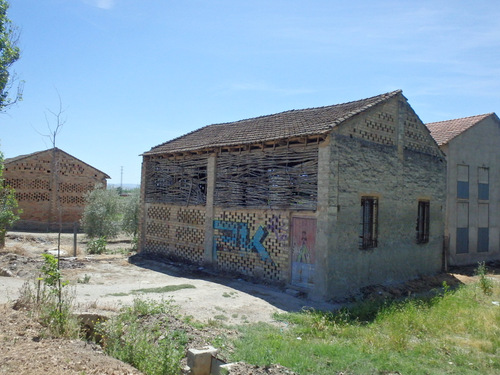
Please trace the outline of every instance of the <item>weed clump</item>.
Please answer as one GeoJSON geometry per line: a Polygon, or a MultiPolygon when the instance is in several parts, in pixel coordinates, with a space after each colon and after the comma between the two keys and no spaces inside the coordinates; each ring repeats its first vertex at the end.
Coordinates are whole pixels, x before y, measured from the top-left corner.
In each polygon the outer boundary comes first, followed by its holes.
{"type": "Polygon", "coordinates": [[[487,267],[485,266],[485,262],[479,262],[477,267],[475,271],[475,275],[478,276],[479,282],[479,286],[485,296],[491,296],[493,292],[493,283],[491,279],[487,277],[487,267]]]}
{"type": "Polygon", "coordinates": [[[78,319],[73,313],[74,294],[67,288],[68,282],[62,280],[62,276],[59,267],[57,258],[50,254],[42,254],[44,259],[44,263],[40,270],[39,277],[34,280],[25,282],[20,292],[20,296],[13,308],[25,308],[29,310],[41,324],[47,328],[47,335],[58,337],[75,338],[79,337],[80,333],[80,325],[78,319]]]}
{"type": "Polygon", "coordinates": [[[169,318],[174,312],[174,308],[169,301],[158,302],[139,299],[135,299],[132,306],[124,307],[119,315],[100,324],[98,330],[103,338],[102,346],[107,354],[120,360],[128,363],[145,373],[149,375],[164,374],[180,374],[180,364],[185,352],[185,348],[188,342],[187,334],[181,330],[169,328],[169,318]]]}
{"type": "Polygon", "coordinates": [[[104,237],[98,237],[100,238],[91,239],[87,244],[87,253],[90,254],[101,254],[105,253],[107,244],[106,238],[104,237]]]}

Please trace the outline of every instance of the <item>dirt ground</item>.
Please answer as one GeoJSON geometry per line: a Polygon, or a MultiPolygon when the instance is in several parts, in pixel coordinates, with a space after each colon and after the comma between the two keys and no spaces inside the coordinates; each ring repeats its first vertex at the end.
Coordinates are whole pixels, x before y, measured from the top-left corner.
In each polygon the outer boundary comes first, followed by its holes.
{"type": "MultiPolygon", "coordinates": [[[[273,318],[274,312],[295,311],[311,307],[330,311],[341,306],[333,303],[316,303],[278,288],[249,282],[237,277],[222,277],[206,269],[170,262],[166,263],[144,258],[130,253],[131,245],[127,238],[121,238],[107,244],[108,253],[103,255],[85,255],[86,238],[78,234],[76,257],[74,257],[73,235],[63,234],[61,238],[61,265],[64,279],[70,281],[70,287],[74,290],[76,310],[82,313],[112,314],[118,312],[121,307],[132,303],[136,297],[158,300],[171,300],[179,309],[180,316],[190,316],[195,320],[203,322],[218,322],[228,326],[263,322],[278,324],[273,318]],[[163,288],[169,286],[179,286],[178,291],[155,293],[152,288],[163,288]]],[[[40,338],[40,325],[32,320],[25,312],[13,310],[12,306],[26,280],[33,280],[42,264],[41,253],[57,251],[57,234],[11,233],[7,237],[6,248],[0,251],[0,354],[0,374],[14,373],[33,374],[139,374],[136,369],[104,355],[99,346],[78,340],[40,338]]],[[[397,297],[418,293],[441,287],[444,280],[452,287],[473,280],[473,266],[438,275],[415,280],[403,285],[367,287],[362,290],[363,298],[376,298],[397,297]]],[[[230,374],[293,374],[288,370],[277,366],[265,369],[240,363],[230,374]]],[[[192,347],[201,347],[219,332],[190,332],[193,338],[192,347]]],[[[225,328],[225,336],[237,333],[230,328],[225,328]]],[[[492,271],[498,276],[500,268],[494,265],[492,271]]]]}

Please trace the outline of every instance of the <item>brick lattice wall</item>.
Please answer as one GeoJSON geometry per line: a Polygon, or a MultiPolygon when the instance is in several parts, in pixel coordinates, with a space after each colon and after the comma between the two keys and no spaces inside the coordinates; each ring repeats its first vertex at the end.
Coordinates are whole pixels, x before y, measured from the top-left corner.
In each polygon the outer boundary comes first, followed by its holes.
{"type": "Polygon", "coordinates": [[[205,233],[204,229],[205,221],[205,207],[192,207],[188,208],[160,203],[154,204],[147,204],[146,215],[145,242],[144,251],[159,256],[164,256],[182,259],[195,263],[202,263],[203,259],[205,233]]]}
{"type": "Polygon", "coordinates": [[[221,210],[216,213],[214,224],[214,250],[216,254],[218,267],[224,270],[236,272],[275,282],[282,282],[288,279],[289,269],[289,236],[290,220],[288,211],[266,210],[243,210],[239,211],[221,210]]]}
{"type": "Polygon", "coordinates": [[[15,229],[34,230],[57,229],[58,214],[56,206],[57,192],[58,191],[62,209],[62,220],[64,229],[72,229],[74,223],[80,221],[85,205],[85,194],[93,189],[97,183],[106,184],[106,175],[60,150],[56,152],[57,167],[53,161],[53,150],[48,150],[20,159],[6,162],[4,173],[5,181],[15,190],[19,206],[23,211],[20,221],[16,224],[15,229]],[[54,170],[58,171],[58,190],[55,183],[54,170]]]}
{"type": "Polygon", "coordinates": [[[406,117],[404,122],[405,130],[405,149],[409,150],[423,153],[435,156],[439,156],[440,154],[431,138],[430,134],[422,124],[421,120],[418,117],[413,111],[408,110],[406,113],[406,117]]]}
{"type": "MultiPolygon", "coordinates": [[[[215,264],[219,269],[251,276],[273,282],[283,282],[288,279],[289,269],[289,231],[290,223],[288,211],[254,210],[221,210],[216,213],[213,223],[214,228],[213,247],[213,253],[216,259],[215,264]]],[[[189,208],[161,203],[147,203],[145,214],[145,237],[143,251],[151,254],[179,259],[198,264],[202,264],[204,260],[205,218],[205,207],[199,206],[189,208]]]]}
{"type": "Polygon", "coordinates": [[[385,145],[395,145],[397,141],[396,136],[397,128],[397,120],[392,113],[386,112],[391,108],[386,108],[385,110],[381,110],[367,115],[352,128],[352,135],[365,140],[385,145]]]}

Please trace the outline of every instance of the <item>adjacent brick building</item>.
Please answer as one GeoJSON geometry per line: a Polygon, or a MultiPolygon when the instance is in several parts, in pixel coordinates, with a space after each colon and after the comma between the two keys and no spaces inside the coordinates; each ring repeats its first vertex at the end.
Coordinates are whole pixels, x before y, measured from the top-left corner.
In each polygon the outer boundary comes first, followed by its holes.
{"type": "Polygon", "coordinates": [[[447,249],[447,262],[451,265],[473,264],[482,261],[500,260],[500,121],[495,112],[481,115],[427,124],[433,136],[447,157],[447,210],[445,230],[447,249]]]}
{"type": "Polygon", "coordinates": [[[74,223],[80,221],[85,205],[85,194],[93,189],[97,183],[106,186],[106,179],[110,178],[107,174],[57,148],[47,150],[5,159],[4,179],[15,191],[19,206],[23,211],[20,219],[13,229],[22,230],[50,231],[59,229],[59,211],[56,204],[58,196],[56,186],[59,186],[59,196],[61,204],[61,214],[63,230],[73,230],[74,223]],[[54,171],[58,170],[57,179],[54,171]]]}
{"type": "Polygon", "coordinates": [[[443,153],[399,90],[366,99],[325,107],[296,110],[229,123],[210,125],[155,147],[143,154],[141,198],[140,252],[172,257],[199,264],[207,264],[224,271],[233,271],[269,282],[285,284],[303,291],[318,299],[336,299],[351,294],[366,285],[397,282],[436,272],[441,269],[445,206],[446,161],[443,153]]]}

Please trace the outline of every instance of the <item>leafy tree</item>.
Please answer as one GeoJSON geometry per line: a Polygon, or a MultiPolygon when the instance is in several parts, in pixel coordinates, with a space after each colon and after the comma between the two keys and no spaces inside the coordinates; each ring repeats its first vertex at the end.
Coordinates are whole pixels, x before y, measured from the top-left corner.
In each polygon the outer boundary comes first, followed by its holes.
{"type": "Polygon", "coordinates": [[[140,189],[134,189],[131,194],[128,198],[128,200],[124,206],[124,209],[122,223],[122,230],[128,234],[133,235],[134,239],[137,237],[139,221],[139,211],[140,193],[140,189]]]}
{"type": "Polygon", "coordinates": [[[102,184],[98,184],[93,191],[86,194],[86,206],[83,214],[82,221],[83,229],[89,238],[103,238],[107,239],[116,237],[120,233],[121,219],[121,211],[122,213],[120,198],[115,189],[105,190],[102,184]]]}
{"type": "Polygon", "coordinates": [[[19,218],[18,214],[22,212],[18,208],[18,204],[16,199],[14,190],[4,183],[6,182],[3,177],[4,161],[3,154],[0,150],[0,248],[3,248],[5,245],[5,238],[7,231],[19,218]]]}
{"type": "Polygon", "coordinates": [[[7,14],[9,3],[5,0],[0,0],[0,112],[4,111],[6,107],[22,99],[22,82],[18,87],[17,92],[14,98],[9,98],[9,92],[12,88],[15,81],[9,72],[9,68],[20,58],[20,50],[17,45],[18,39],[18,30],[12,23],[7,14]]]}

